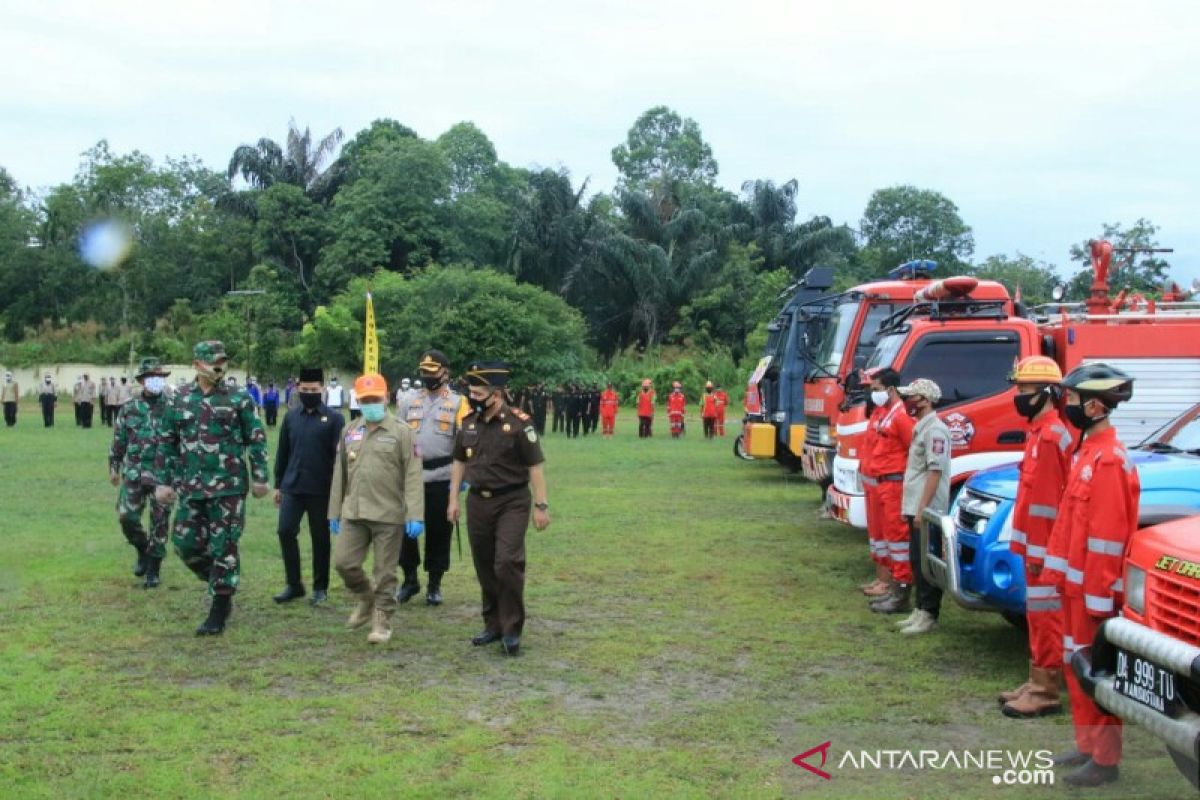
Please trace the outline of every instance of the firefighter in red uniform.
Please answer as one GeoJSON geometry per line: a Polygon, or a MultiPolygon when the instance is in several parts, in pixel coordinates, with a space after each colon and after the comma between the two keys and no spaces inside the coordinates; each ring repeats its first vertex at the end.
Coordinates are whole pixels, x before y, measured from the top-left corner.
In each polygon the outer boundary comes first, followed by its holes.
{"type": "Polygon", "coordinates": [[[675,381],[672,390],[668,397],[667,406],[671,434],[672,438],[678,438],[683,431],[686,408],[686,399],[682,391],[681,382],[675,381]]]}
{"type": "Polygon", "coordinates": [[[1051,573],[1043,572],[1046,547],[1056,520],[1070,466],[1074,437],[1058,415],[1057,404],[1061,397],[1061,370],[1052,358],[1031,355],[1018,363],[1010,380],[1018,388],[1014,400],[1017,412],[1030,422],[1023,458],[1019,465],[1020,479],[1012,520],[1011,552],[1023,557],[1026,575],[1026,610],[1030,655],[1029,679],[1017,689],[999,694],[1003,714],[1013,718],[1032,717],[1061,712],[1060,683],[1062,678],[1061,645],[1063,633],[1062,602],[1051,573]]]}
{"type": "Polygon", "coordinates": [[[889,572],[886,593],[871,603],[871,611],[892,614],[912,612],[898,623],[902,626],[916,619],[907,589],[915,582],[910,557],[910,537],[909,526],[902,513],[905,473],[916,422],[906,411],[904,399],[898,392],[902,377],[892,368],[882,368],[871,377],[872,402],[885,409],[885,413],[870,425],[874,428],[875,441],[870,461],[876,484],[876,515],[881,521],[881,530],[889,572]]]}
{"type": "Polygon", "coordinates": [[[612,383],[608,381],[605,391],[600,394],[599,409],[603,436],[613,436],[615,427],[615,420],[619,404],[619,400],[612,383]]]}
{"type": "Polygon", "coordinates": [[[1116,615],[1122,604],[1124,590],[1122,574],[1126,545],[1137,526],[1140,486],[1137,472],[1109,419],[1112,409],[1133,396],[1133,379],[1109,365],[1094,363],[1075,368],[1062,382],[1067,395],[1065,414],[1068,421],[1084,435],[1075,455],[1056,522],[1047,549],[1044,570],[1052,572],[1063,599],[1064,659],[1077,749],[1054,759],[1057,766],[1083,766],[1064,779],[1069,786],[1097,786],[1115,781],[1119,775],[1121,748],[1121,719],[1103,712],[1080,686],[1069,665],[1073,651],[1090,645],[1101,622],[1116,615]]]}
{"type": "MultiPolygon", "coordinates": [[[[890,566],[887,557],[888,550],[883,534],[883,519],[878,507],[877,482],[872,462],[873,451],[878,438],[876,425],[887,413],[886,404],[875,404],[875,397],[871,397],[869,405],[872,409],[859,450],[859,470],[866,508],[868,539],[871,558],[875,565],[875,579],[859,587],[864,594],[871,598],[878,598],[888,593],[890,585],[890,566]]],[[[863,372],[864,381],[869,383],[879,370],[871,369],[863,372]]]]}
{"type": "Polygon", "coordinates": [[[714,394],[717,404],[716,432],[720,437],[725,437],[725,423],[726,413],[729,403],[729,397],[727,393],[720,384],[717,384],[714,394]]]}
{"type": "Polygon", "coordinates": [[[705,393],[702,398],[701,406],[701,412],[704,435],[705,439],[712,439],[716,434],[716,426],[718,414],[718,407],[716,398],[714,392],[714,386],[712,382],[708,380],[705,387],[705,393]]]}
{"type": "Polygon", "coordinates": [[[639,420],[639,438],[650,438],[652,434],[652,426],[656,396],[650,379],[643,379],[637,401],[637,412],[639,420]]]}

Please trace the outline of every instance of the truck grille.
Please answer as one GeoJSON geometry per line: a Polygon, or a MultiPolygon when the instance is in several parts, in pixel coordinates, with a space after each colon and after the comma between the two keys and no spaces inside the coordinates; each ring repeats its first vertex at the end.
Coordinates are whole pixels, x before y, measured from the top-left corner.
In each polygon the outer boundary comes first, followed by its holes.
{"type": "Polygon", "coordinates": [[[821,447],[826,446],[821,444],[820,428],[829,424],[827,419],[809,416],[807,419],[805,430],[805,444],[810,446],[821,447]]]}
{"type": "Polygon", "coordinates": [[[989,496],[981,494],[969,488],[964,488],[957,504],[957,511],[955,521],[958,528],[965,531],[978,534],[985,530],[997,504],[995,499],[989,496]]]}
{"type": "Polygon", "coordinates": [[[1200,588],[1176,575],[1153,573],[1148,576],[1148,595],[1146,604],[1149,612],[1148,624],[1151,628],[1200,647],[1200,588]]]}

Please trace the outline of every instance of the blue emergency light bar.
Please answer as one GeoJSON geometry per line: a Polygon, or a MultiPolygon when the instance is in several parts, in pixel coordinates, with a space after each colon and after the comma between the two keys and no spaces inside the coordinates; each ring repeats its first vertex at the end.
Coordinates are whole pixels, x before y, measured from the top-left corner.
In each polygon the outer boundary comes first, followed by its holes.
{"type": "Polygon", "coordinates": [[[888,277],[897,280],[911,280],[930,277],[932,273],[936,271],[937,263],[931,260],[914,260],[902,264],[888,272],[888,277]]]}

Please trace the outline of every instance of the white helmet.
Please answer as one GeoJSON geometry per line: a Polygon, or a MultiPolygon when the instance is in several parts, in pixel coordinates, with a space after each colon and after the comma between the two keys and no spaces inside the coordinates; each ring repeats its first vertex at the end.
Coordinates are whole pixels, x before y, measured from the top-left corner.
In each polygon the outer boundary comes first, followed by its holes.
{"type": "Polygon", "coordinates": [[[411,384],[409,378],[406,377],[401,380],[401,388],[406,390],[410,388],[411,384]]]}

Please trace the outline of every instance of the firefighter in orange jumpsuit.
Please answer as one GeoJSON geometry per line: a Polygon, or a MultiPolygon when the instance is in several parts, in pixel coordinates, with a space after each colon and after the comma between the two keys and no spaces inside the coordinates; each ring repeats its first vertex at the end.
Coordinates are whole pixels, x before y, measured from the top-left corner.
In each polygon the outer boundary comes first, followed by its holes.
{"type": "Polygon", "coordinates": [[[716,425],[719,412],[717,400],[714,393],[714,384],[708,380],[705,387],[705,393],[702,398],[701,405],[701,412],[704,435],[705,439],[712,439],[716,434],[716,425]]]}
{"type": "Polygon", "coordinates": [[[603,436],[613,436],[615,427],[615,421],[619,404],[619,400],[612,383],[608,381],[605,391],[600,394],[599,411],[603,436]]]}
{"type": "MultiPolygon", "coordinates": [[[[872,598],[878,598],[888,593],[890,584],[890,566],[887,556],[888,550],[883,534],[883,522],[880,511],[876,506],[878,499],[876,490],[878,485],[872,463],[873,452],[878,437],[875,425],[887,414],[886,404],[876,404],[873,396],[869,405],[871,411],[859,450],[859,470],[866,509],[868,537],[870,555],[875,567],[875,579],[859,587],[864,594],[872,598]]],[[[879,370],[872,369],[864,371],[863,378],[869,382],[879,370]]]]}
{"type": "Polygon", "coordinates": [[[910,557],[910,531],[902,511],[904,479],[915,422],[907,412],[904,400],[898,392],[902,377],[895,369],[883,368],[871,375],[871,400],[885,411],[882,415],[868,424],[874,431],[875,440],[870,459],[870,467],[876,482],[874,517],[879,520],[886,561],[889,571],[884,593],[872,602],[871,610],[878,613],[895,614],[911,612],[909,616],[900,621],[901,625],[914,620],[908,588],[915,582],[910,557]]]}
{"type": "Polygon", "coordinates": [[[686,410],[686,399],[682,391],[681,383],[677,381],[673,383],[672,392],[668,395],[667,408],[671,434],[672,438],[679,438],[684,428],[684,418],[686,410]]]}
{"type": "Polygon", "coordinates": [[[1026,610],[1030,655],[1029,679],[1017,689],[999,694],[1003,714],[1015,718],[1040,716],[1061,711],[1060,682],[1062,678],[1061,645],[1063,633],[1062,602],[1051,574],[1043,571],[1046,549],[1058,512],[1069,471],[1074,437],[1058,415],[1057,404],[1061,397],[1061,370],[1053,359],[1043,356],[1030,356],[1017,364],[1010,379],[1019,392],[1013,397],[1017,412],[1030,422],[1023,457],[1019,465],[1020,479],[1012,519],[1011,552],[1023,557],[1026,575],[1026,610]]]}
{"type": "Polygon", "coordinates": [[[1137,473],[1108,416],[1114,408],[1133,396],[1133,380],[1123,372],[1100,362],[1077,367],[1062,381],[1067,397],[1064,416],[1084,435],[1073,462],[1043,568],[1053,572],[1063,600],[1064,658],[1077,750],[1055,758],[1056,766],[1082,766],[1064,779],[1069,786],[1097,786],[1118,780],[1122,743],[1121,719],[1103,712],[1082,689],[1069,665],[1073,651],[1091,645],[1101,622],[1118,614],[1124,599],[1123,570],[1126,546],[1137,526],[1140,485],[1137,473]]]}
{"type": "Polygon", "coordinates": [[[718,436],[725,437],[725,423],[726,413],[729,403],[729,395],[720,384],[717,384],[714,394],[717,404],[716,432],[718,436]]]}
{"type": "Polygon", "coordinates": [[[639,438],[650,438],[652,434],[652,426],[656,396],[651,379],[643,379],[637,399],[637,412],[639,420],[639,438]]]}

